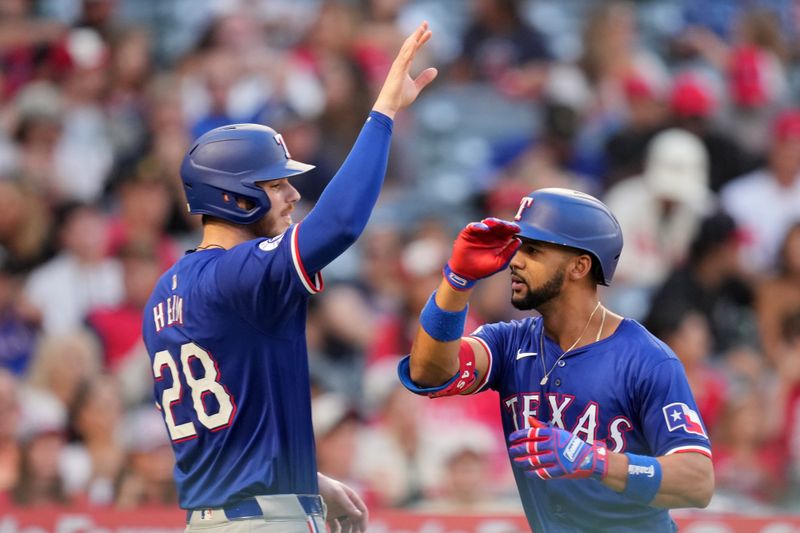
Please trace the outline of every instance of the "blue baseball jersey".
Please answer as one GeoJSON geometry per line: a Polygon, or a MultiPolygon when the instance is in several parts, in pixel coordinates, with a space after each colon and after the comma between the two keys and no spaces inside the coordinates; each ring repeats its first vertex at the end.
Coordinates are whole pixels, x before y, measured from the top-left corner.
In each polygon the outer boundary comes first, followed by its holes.
{"type": "MultiPolygon", "coordinates": [[[[503,428],[506,435],[528,426],[527,419],[532,416],[573,433],[589,443],[605,441],[609,451],[654,456],[691,451],[711,456],[711,448],[681,363],[669,348],[634,320],[624,319],[612,336],[573,351],[556,363],[562,349],[543,333],[542,319],[537,317],[512,322],[483,325],[471,335],[483,344],[490,354],[490,367],[476,392],[492,388],[499,392],[503,428]],[[552,371],[544,386],[539,383],[552,367],[552,371]]],[[[594,479],[568,479],[546,480],[528,478],[518,469],[513,470],[527,518],[533,530],[539,532],[611,531],[616,532],[666,532],[676,530],[667,510],[638,504],[594,479]]]]}
{"type": "Polygon", "coordinates": [[[250,240],[228,250],[214,248],[188,253],[160,278],[145,308],[143,331],[155,378],[154,392],[158,408],[162,411],[176,457],[175,475],[181,507],[187,509],[214,508],[258,494],[318,494],[316,460],[311,418],[309,374],[305,333],[307,298],[322,289],[321,274],[308,276],[297,249],[298,226],[294,226],[275,238],[250,240]]]}

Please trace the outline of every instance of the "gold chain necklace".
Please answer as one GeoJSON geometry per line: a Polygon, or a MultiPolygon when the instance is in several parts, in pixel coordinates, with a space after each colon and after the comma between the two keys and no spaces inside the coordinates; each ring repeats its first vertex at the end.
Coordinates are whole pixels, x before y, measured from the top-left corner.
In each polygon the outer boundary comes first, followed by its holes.
{"type": "MultiPolygon", "coordinates": [[[[546,369],[544,359],[545,355],[544,350],[544,323],[542,326],[542,330],[540,336],[540,356],[542,363],[543,372],[545,372],[544,376],[540,381],[540,385],[545,386],[549,380],[549,376],[553,371],[561,359],[568,353],[575,348],[585,334],[595,314],[602,304],[598,301],[580,335],[572,345],[558,357],[548,372],[546,369]]],[[[606,316],[606,310],[604,307],[602,317],[600,328],[598,331],[595,342],[599,341],[601,335],[603,330],[606,316]]]]}

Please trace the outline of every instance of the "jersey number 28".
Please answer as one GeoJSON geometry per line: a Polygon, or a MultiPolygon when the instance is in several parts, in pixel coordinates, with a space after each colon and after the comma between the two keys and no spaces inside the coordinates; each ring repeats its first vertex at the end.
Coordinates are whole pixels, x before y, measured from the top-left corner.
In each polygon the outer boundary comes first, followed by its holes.
{"type": "MultiPolygon", "coordinates": [[[[180,362],[185,380],[191,391],[193,406],[199,422],[209,430],[216,431],[227,427],[233,419],[236,409],[232,396],[218,380],[220,376],[216,363],[208,352],[193,342],[181,345],[180,362]],[[212,414],[207,413],[204,397],[213,393],[219,410],[212,414]],[[192,372],[189,361],[194,358],[202,364],[203,374],[199,379],[192,372]]],[[[172,386],[163,390],[161,398],[161,407],[172,441],[186,440],[198,436],[193,421],[176,424],[172,409],[173,405],[181,401],[183,391],[176,362],[167,350],[156,352],[153,362],[153,370],[156,381],[163,379],[163,368],[168,368],[172,378],[172,386]]]]}

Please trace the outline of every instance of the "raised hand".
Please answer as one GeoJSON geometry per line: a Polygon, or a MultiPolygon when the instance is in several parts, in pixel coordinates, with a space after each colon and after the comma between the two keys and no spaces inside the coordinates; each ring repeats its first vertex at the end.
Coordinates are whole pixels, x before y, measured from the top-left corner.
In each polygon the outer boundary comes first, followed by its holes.
{"type": "Polygon", "coordinates": [[[437,76],[438,72],[436,68],[426,68],[416,78],[412,78],[409,72],[410,66],[417,52],[430,38],[432,34],[428,27],[428,22],[423,22],[404,42],[388,73],[383,86],[373,107],[374,110],[393,118],[397,111],[411,104],[422,90],[437,76]]]}
{"type": "Polygon", "coordinates": [[[533,417],[529,417],[530,428],[515,431],[508,438],[510,442],[509,452],[514,461],[515,466],[524,470],[526,476],[544,479],[561,478],[575,479],[592,477],[601,481],[607,474],[607,448],[602,442],[591,445],[565,430],[549,426],[533,417]]]}
{"type": "Polygon", "coordinates": [[[445,277],[450,285],[457,290],[464,290],[470,288],[478,280],[489,276],[506,268],[522,242],[514,236],[521,230],[517,224],[494,218],[488,218],[478,222],[468,224],[459,234],[454,243],[452,254],[444,270],[445,277]]]}

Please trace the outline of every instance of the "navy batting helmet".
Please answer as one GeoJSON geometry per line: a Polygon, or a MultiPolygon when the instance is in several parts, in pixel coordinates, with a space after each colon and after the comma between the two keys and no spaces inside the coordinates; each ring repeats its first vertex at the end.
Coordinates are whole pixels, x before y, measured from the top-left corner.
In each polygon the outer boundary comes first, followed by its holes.
{"type": "Polygon", "coordinates": [[[197,139],[184,158],[180,172],[187,198],[189,213],[194,214],[206,214],[239,224],[253,223],[263,217],[270,208],[270,201],[265,191],[258,186],[258,182],[281,179],[306,172],[315,166],[292,160],[281,135],[271,128],[255,124],[234,124],[213,129],[197,139]],[[236,198],[247,199],[255,205],[249,209],[243,209],[237,205],[236,198]]]}
{"type": "Polygon", "coordinates": [[[623,238],[619,223],[607,207],[593,196],[574,190],[559,188],[545,188],[537,190],[522,198],[515,219],[521,229],[519,237],[571,247],[585,251],[595,258],[600,271],[597,275],[598,281],[604,285],[609,285],[614,273],[623,245],[623,238]]]}

